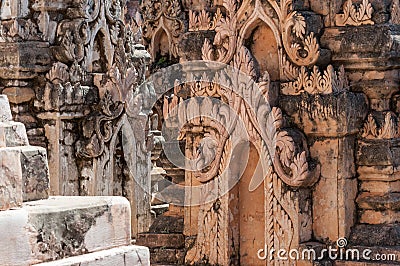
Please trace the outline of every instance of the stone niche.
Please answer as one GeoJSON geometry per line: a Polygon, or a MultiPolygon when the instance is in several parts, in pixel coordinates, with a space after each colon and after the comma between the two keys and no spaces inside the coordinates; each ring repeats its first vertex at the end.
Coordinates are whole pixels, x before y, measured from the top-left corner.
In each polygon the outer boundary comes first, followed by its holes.
{"type": "Polygon", "coordinates": [[[8,96],[15,121],[25,123],[27,130],[27,136],[32,144],[47,148],[49,158],[50,184],[49,195],[63,195],[67,196],[90,195],[104,196],[115,195],[127,197],[131,203],[133,235],[148,229],[150,218],[150,148],[153,141],[149,133],[148,115],[151,111],[152,101],[155,95],[151,86],[141,87],[150,56],[139,42],[138,28],[136,22],[125,20],[126,0],[63,1],[55,0],[9,0],[0,2],[0,92],[8,96]]]}

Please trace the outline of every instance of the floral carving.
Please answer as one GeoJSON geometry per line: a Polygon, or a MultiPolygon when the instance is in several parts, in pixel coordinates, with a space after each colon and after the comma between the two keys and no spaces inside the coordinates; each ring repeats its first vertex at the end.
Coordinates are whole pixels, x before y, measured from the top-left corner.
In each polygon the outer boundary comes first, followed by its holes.
{"type": "Polygon", "coordinates": [[[189,10],[189,31],[200,31],[213,30],[215,29],[217,24],[222,18],[222,14],[220,9],[219,7],[213,17],[209,12],[203,10],[199,12],[189,10]]]}
{"type": "MultiPolygon", "coordinates": [[[[296,66],[309,66],[315,64],[319,56],[319,46],[313,32],[306,34],[306,25],[304,17],[299,13],[291,9],[292,1],[290,0],[277,1],[269,0],[269,3],[279,19],[279,23],[274,26],[273,31],[278,32],[281,38],[276,41],[284,46],[279,51],[282,79],[292,79],[297,77],[298,70],[296,66]]],[[[239,24],[238,21],[242,16],[241,12],[246,9],[242,7],[237,8],[236,1],[228,0],[224,0],[224,6],[227,11],[226,17],[222,17],[216,24],[215,30],[216,34],[213,45],[206,39],[202,49],[203,59],[217,61],[228,64],[232,59],[238,46],[241,47],[244,37],[238,35],[243,24],[239,24]]],[[[263,6],[256,0],[255,7],[254,16],[261,16],[259,10],[263,6]]],[[[242,4],[247,5],[247,2],[242,4]]]]}
{"type": "Polygon", "coordinates": [[[376,120],[372,114],[369,114],[367,120],[364,125],[362,133],[362,137],[366,139],[391,139],[400,137],[400,131],[398,125],[398,118],[395,114],[391,112],[387,112],[385,116],[384,120],[379,127],[376,120]]]}
{"type": "Polygon", "coordinates": [[[183,14],[179,0],[153,0],[151,1],[142,1],[141,7],[142,15],[144,19],[144,22],[142,26],[144,39],[150,45],[150,52],[153,59],[155,58],[155,43],[156,33],[160,30],[166,31],[170,35],[168,39],[171,55],[177,57],[178,55],[177,45],[181,36],[185,29],[185,25],[183,21],[183,14]]]}
{"type": "Polygon", "coordinates": [[[336,25],[338,26],[353,25],[351,26],[368,25],[373,25],[372,16],[374,10],[369,0],[363,0],[361,4],[357,7],[351,0],[347,0],[343,6],[343,14],[338,14],[336,17],[336,25]]]}
{"type": "Polygon", "coordinates": [[[14,20],[0,23],[0,42],[9,42],[21,40],[28,41],[41,40],[40,34],[38,30],[38,26],[30,19],[26,20],[20,20],[16,19],[14,20]]]}
{"type": "Polygon", "coordinates": [[[313,71],[309,74],[305,67],[301,67],[298,78],[295,81],[282,84],[282,93],[289,95],[297,95],[303,92],[306,92],[310,94],[330,94],[334,92],[338,92],[346,90],[349,86],[347,78],[344,71],[344,67],[342,65],[337,73],[336,73],[330,64],[325,71],[321,73],[318,67],[314,65],[313,71]]]}

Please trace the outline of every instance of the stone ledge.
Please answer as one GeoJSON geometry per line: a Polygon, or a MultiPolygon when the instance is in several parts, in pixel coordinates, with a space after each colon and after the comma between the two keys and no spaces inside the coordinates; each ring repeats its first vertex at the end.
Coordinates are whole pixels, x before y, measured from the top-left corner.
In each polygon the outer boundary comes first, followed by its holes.
{"type": "Polygon", "coordinates": [[[344,64],[346,69],[388,69],[399,65],[400,50],[399,39],[399,27],[387,25],[365,25],[367,26],[349,27],[337,27],[326,29],[321,39],[322,46],[331,50],[333,54],[332,59],[336,64],[344,64]]]}
{"type": "Polygon", "coordinates": [[[381,195],[373,193],[364,192],[357,198],[357,202],[359,207],[365,210],[369,210],[382,211],[387,210],[400,211],[400,193],[388,193],[384,195],[381,195]]]}
{"type": "Polygon", "coordinates": [[[130,205],[127,199],[122,197],[50,197],[50,199],[24,203],[21,209],[4,211],[0,212],[0,228],[7,228],[7,230],[0,230],[0,265],[30,265],[48,261],[52,261],[121,246],[129,245],[131,240],[130,227],[130,205]],[[11,250],[8,245],[14,246],[11,250]]]}
{"type": "Polygon", "coordinates": [[[324,95],[320,94],[312,95],[307,93],[303,93],[295,96],[291,95],[282,95],[280,98],[280,105],[287,114],[294,118],[294,123],[309,136],[316,137],[341,137],[358,133],[359,129],[361,128],[368,111],[368,104],[366,96],[362,93],[344,92],[324,95]]]}
{"type": "Polygon", "coordinates": [[[28,137],[27,136],[26,132],[25,125],[19,122],[9,121],[11,122],[0,122],[0,148],[5,147],[25,146],[29,145],[28,137]]]}
{"type": "Polygon", "coordinates": [[[77,265],[94,266],[104,265],[123,266],[145,266],[150,265],[150,255],[149,251],[147,247],[137,246],[125,246],[102,251],[92,253],[73,257],[56,261],[44,263],[36,264],[34,265],[39,266],[73,266],[77,265]]]}

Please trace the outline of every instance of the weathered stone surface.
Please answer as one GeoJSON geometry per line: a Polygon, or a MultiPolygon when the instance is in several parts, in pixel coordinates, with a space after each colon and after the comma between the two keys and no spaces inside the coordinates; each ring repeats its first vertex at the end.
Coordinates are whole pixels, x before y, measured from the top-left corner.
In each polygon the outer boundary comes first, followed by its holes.
{"type": "Polygon", "coordinates": [[[31,88],[21,87],[10,87],[12,88],[7,88],[2,91],[2,95],[3,94],[7,95],[10,102],[16,104],[25,103],[23,102],[28,102],[34,98],[35,97],[35,93],[31,88]]]}
{"type": "Polygon", "coordinates": [[[294,118],[294,122],[307,134],[311,136],[338,137],[354,134],[358,132],[368,112],[368,104],[366,96],[359,93],[345,92],[322,95],[318,94],[316,95],[304,94],[297,96],[290,95],[290,96],[283,95],[280,100],[280,105],[284,111],[294,118]]]}
{"type": "Polygon", "coordinates": [[[177,263],[178,261],[178,265],[184,265],[184,259],[185,253],[183,250],[169,249],[155,249],[150,252],[150,261],[152,264],[160,262],[167,263],[165,264],[173,263],[177,263]]]}
{"type": "Polygon", "coordinates": [[[0,95],[0,122],[7,122],[12,120],[11,108],[10,110],[10,108],[8,99],[6,95],[0,95]]]}
{"type": "Polygon", "coordinates": [[[400,226],[397,224],[385,224],[381,225],[381,224],[376,225],[372,224],[358,224],[353,228],[352,233],[350,239],[349,238],[350,243],[356,243],[359,245],[370,246],[368,247],[374,246],[378,246],[382,247],[389,246],[397,246],[400,241],[400,226]]]}
{"type": "Polygon", "coordinates": [[[24,146],[19,148],[20,154],[20,160],[22,171],[22,177],[23,201],[30,201],[44,199],[48,198],[49,194],[49,172],[47,160],[47,156],[46,149],[44,148],[32,146],[24,146]]]}
{"type": "Polygon", "coordinates": [[[392,224],[399,223],[400,221],[400,212],[398,211],[386,210],[381,210],[377,209],[379,210],[360,210],[359,219],[360,223],[365,224],[377,225],[388,224],[392,224]]]}
{"type": "Polygon", "coordinates": [[[6,0],[1,3],[0,10],[0,19],[3,20],[22,17],[26,16],[29,12],[28,6],[29,2],[28,0],[6,0]]]}
{"type": "Polygon", "coordinates": [[[130,244],[130,210],[129,203],[124,197],[52,197],[46,200],[24,203],[22,209],[0,212],[0,227],[8,230],[0,230],[0,238],[3,243],[16,243],[13,249],[8,245],[0,245],[0,265],[27,265],[69,257],[130,244]]]}
{"type": "Polygon", "coordinates": [[[182,233],[183,231],[184,224],[182,223],[184,222],[182,217],[166,216],[160,216],[154,221],[149,230],[149,232],[154,233],[161,233],[159,232],[168,233],[182,233]]]}
{"type": "Polygon", "coordinates": [[[354,156],[355,142],[355,136],[349,136],[342,138],[332,138],[316,140],[310,148],[312,155],[317,157],[321,164],[321,175],[326,177],[331,176],[337,176],[338,179],[342,179],[350,178],[354,177],[356,173],[355,166],[354,156]]]}
{"type": "Polygon", "coordinates": [[[7,147],[24,146],[29,145],[28,138],[26,132],[26,130],[24,124],[17,122],[10,121],[8,122],[0,122],[0,144],[1,144],[5,145],[3,147],[7,147]]]}
{"type": "Polygon", "coordinates": [[[38,266],[73,266],[77,265],[94,266],[105,266],[109,265],[120,266],[150,266],[150,254],[148,248],[140,246],[125,246],[87,254],[64,259],[45,263],[35,264],[38,266]]]}
{"type": "Polygon", "coordinates": [[[387,210],[400,211],[400,193],[376,194],[378,193],[363,193],[357,198],[357,202],[359,206],[359,207],[365,210],[387,210]]]}
{"type": "Polygon", "coordinates": [[[394,192],[400,192],[400,181],[361,181],[360,191],[370,192],[372,193],[379,194],[383,194],[389,192],[389,193],[394,192]]]}
{"type": "Polygon", "coordinates": [[[38,72],[44,72],[49,70],[51,66],[51,61],[52,57],[49,49],[49,45],[44,42],[35,42],[4,43],[0,43],[0,52],[1,56],[0,61],[0,77],[6,79],[25,79],[34,78],[38,72]]]}
{"type": "Polygon", "coordinates": [[[183,248],[184,244],[184,239],[183,234],[171,234],[173,233],[166,234],[144,233],[143,234],[139,234],[135,244],[139,245],[146,246],[150,248],[174,248],[178,249],[183,248]]]}
{"type": "Polygon", "coordinates": [[[0,210],[6,210],[15,207],[19,207],[22,203],[23,199],[22,190],[22,171],[19,152],[12,148],[0,148],[0,210]]]}
{"type": "Polygon", "coordinates": [[[7,179],[12,178],[12,186],[17,199],[22,193],[23,201],[28,201],[44,199],[48,198],[49,182],[49,174],[46,154],[46,150],[44,148],[32,146],[19,146],[21,147],[4,148],[0,149],[4,169],[3,170],[2,178],[5,183],[7,179]]]}
{"type": "Polygon", "coordinates": [[[400,139],[381,139],[377,140],[360,140],[358,145],[357,156],[357,163],[361,166],[391,166],[396,167],[400,165],[400,139]]]}
{"type": "Polygon", "coordinates": [[[313,232],[316,239],[322,241],[326,239],[333,241],[341,237],[350,235],[350,230],[355,221],[356,210],[354,201],[357,195],[357,180],[354,178],[356,174],[354,164],[354,137],[346,137],[344,138],[332,138],[324,140],[317,140],[310,148],[312,156],[319,158],[321,165],[321,177],[313,192],[313,232]]]}
{"type": "Polygon", "coordinates": [[[359,69],[365,69],[365,70],[381,68],[389,68],[392,66],[398,65],[398,59],[400,55],[399,37],[400,33],[399,28],[388,25],[366,25],[368,26],[354,27],[339,27],[326,29],[321,39],[322,46],[329,48],[333,53],[332,60],[339,64],[344,64],[346,68],[359,69]]]}

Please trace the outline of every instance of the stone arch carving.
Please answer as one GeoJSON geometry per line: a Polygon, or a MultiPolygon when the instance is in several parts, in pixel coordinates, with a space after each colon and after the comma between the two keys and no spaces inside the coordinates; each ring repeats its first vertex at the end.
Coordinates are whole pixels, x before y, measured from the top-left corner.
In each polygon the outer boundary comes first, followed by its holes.
{"type": "Polygon", "coordinates": [[[48,7],[43,1],[38,1],[37,11],[41,13],[42,19],[52,20],[54,27],[39,25],[40,29],[48,29],[47,36],[54,36],[50,48],[56,61],[46,75],[46,85],[38,97],[37,105],[46,115],[42,116],[52,124],[46,127],[46,136],[51,137],[50,158],[50,168],[54,169],[53,182],[52,186],[56,194],[72,195],[113,195],[112,183],[115,178],[113,171],[116,148],[119,141],[123,142],[124,168],[129,169],[123,193],[131,201],[132,217],[132,235],[148,230],[150,219],[150,186],[148,178],[151,162],[148,147],[150,142],[148,117],[151,111],[151,101],[155,97],[153,86],[139,87],[144,81],[146,68],[150,58],[143,45],[138,44],[136,28],[134,24],[125,24],[123,10],[126,0],[107,0],[77,1],[74,5],[67,1],[48,7]],[[99,69],[93,68],[93,60],[99,59],[104,63],[99,69]],[[60,162],[73,161],[74,168],[59,166],[60,162]],[[68,136],[68,144],[60,144],[59,139],[68,136]],[[53,12],[58,16],[49,16],[48,12],[53,12]],[[130,137],[125,136],[129,130],[130,137]]]}
{"type": "Polygon", "coordinates": [[[281,80],[294,80],[298,75],[299,66],[309,66],[315,64],[319,56],[319,46],[313,32],[306,34],[306,23],[304,17],[299,13],[291,9],[292,0],[284,0],[279,2],[271,0],[267,0],[267,5],[263,5],[261,1],[257,0],[252,4],[248,1],[243,1],[238,8],[236,1],[230,0],[226,0],[222,3],[227,11],[227,16],[218,21],[215,29],[216,35],[212,45],[207,38],[204,44],[202,50],[204,60],[218,61],[224,63],[229,63],[243,44],[244,36],[247,32],[243,25],[247,24],[247,28],[258,18],[267,23],[273,31],[279,47],[278,53],[280,58],[281,80]],[[264,9],[268,9],[270,13],[273,13],[277,18],[272,20],[271,16],[265,15],[264,9]],[[255,8],[249,16],[248,7],[255,8]]]}
{"type": "MultiPolygon", "coordinates": [[[[285,130],[285,122],[281,110],[275,107],[271,110],[262,92],[267,92],[270,86],[269,82],[262,83],[263,89],[238,81],[227,76],[223,77],[224,73],[215,74],[216,79],[209,82],[203,80],[190,82],[184,85],[178,85],[177,91],[182,89],[191,91],[191,97],[178,111],[177,116],[181,125],[187,124],[182,128],[180,139],[184,137],[193,139],[192,134],[197,141],[200,152],[188,152],[196,155],[192,160],[193,170],[189,175],[192,185],[200,181],[206,189],[195,192],[196,188],[191,188],[190,194],[198,193],[204,201],[198,213],[196,242],[193,248],[188,251],[186,259],[188,263],[206,262],[212,264],[228,265],[237,264],[240,250],[230,223],[234,214],[230,202],[233,196],[230,185],[231,172],[228,166],[231,159],[231,153],[237,144],[242,142],[241,133],[248,132],[249,139],[259,155],[263,171],[252,178],[249,184],[249,194],[262,184],[264,195],[262,208],[265,215],[265,236],[261,239],[269,249],[292,248],[298,247],[300,241],[311,237],[311,224],[310,209],[305,207],[309,202],[307,189],[292,190],[291,187],[299,188],[313,185],[319,177],[319,166],[310,163],[304,136],[295,129],[285,130]],[[206,128],[204,135],[198,137],[198,133],[192,132],[193,128],[206,128]],[[210,115],[225,123],[225,127],[209,118],[210,115]],[[238,126],[239,117],[245,127],[241,131],[238,126]],[[225,104],[214,103],[212,98],[221,99],[225,104]],[[214,201],[209,198],[214,195],[219,195],[214,201]],[[221,80],[226,81],[221,86],[221,80]],[[300,217],[299,213],[305,213],[300,217]]],[[[234,58],[235,65],[244,66],[251,65],[251,57],[234,58]]],[[[164,104],[176,104],[182,100],[176,99],[164,104]]],[[[164,110],[172,110],[167,105],[164,110]]]]}

